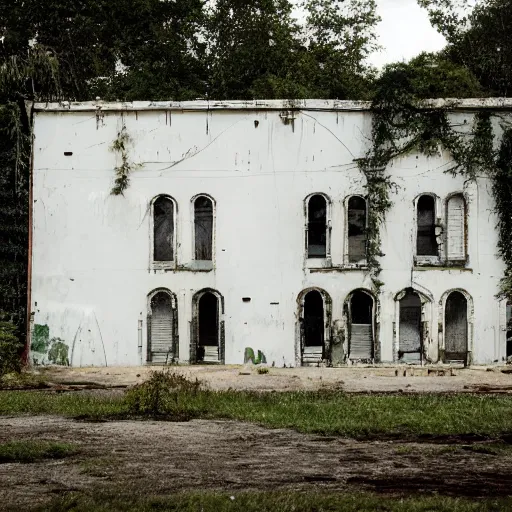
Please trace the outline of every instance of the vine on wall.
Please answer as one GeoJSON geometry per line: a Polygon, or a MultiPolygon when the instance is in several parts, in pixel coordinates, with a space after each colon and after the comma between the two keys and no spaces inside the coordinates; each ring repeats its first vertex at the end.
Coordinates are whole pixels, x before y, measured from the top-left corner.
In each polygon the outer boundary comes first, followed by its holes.
{"type": "Polygon", "coordinates": [[[495,147],[495,135],[492,122],[494,115],[490,110],[482,109],[475,113],[472,126],[458,126],[450,122],[449,115],[457,103],[442,102],[441,107],[434,102],[416,99],[413,93],[402,87],[400,81],[386,78],[371,107],[372,121],[371,146],[366,156],[358,161],[359,168],[366,175],[369,204],[367,259],[370,274],[375,291],[378,292],[383,284],[379,277],[381,270],[381,230],[388,212],[392,205],[391,194],[396,187],[386,170],[393,159],[415,151],[428,156],[438,155],[443,148],[452,154],[453,163],[445,172],[464,176],[469,180],[474,180],[484,173],[492,179],[496,213],[498,218],[499,254],[505,262],[506,270],[498,295],[512,300],[512,128],[502,122],[503,134],[497,151],[495,147]]]}
{"type": "Polygon", "coordinates": [[[117,137],[109,148],[120,157],[120,164],[114,168],[116,179],[115,177],[114,185],[111,191],[111,195],[124,195],[124,191],[128,188],[131,172],[141,166],[130,161],[129,157],[128,146],[133,142],[131,137],[127,131],[125,124],[123,123],[122,129],[118,132],[117,137]]]}

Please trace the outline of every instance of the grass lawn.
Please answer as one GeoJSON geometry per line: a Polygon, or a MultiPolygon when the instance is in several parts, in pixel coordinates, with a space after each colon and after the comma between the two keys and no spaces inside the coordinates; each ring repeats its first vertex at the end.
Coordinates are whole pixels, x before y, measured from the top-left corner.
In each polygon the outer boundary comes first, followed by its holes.
{"type": "Polygon", "coordinates": [[[0,463],[10,463],[15,462],[26,463],[35,462],[44,459],[59,459],[76,454],[78,450],[73,444],[39,440],[19,440],[0,444],[0,463]]]}
{"type": "Polygon", "coordinates": [[[392,512],[464,512],[503,511],[512,509],[512,499],[490,499],[478,501],[443,497],[431,497],[421,496],[409,498],[386,497],[363,493],[304,492],[230,493],[206,493],[178,494],[166,497],[129,497],[121,489],[118,493],[106,494],[99,493],[89,494],[73,494],[57,499],[41,508],[32,509],[36,511],[61,512],[65,511],[82,512],[108,512],[112,511],[137,512],[163,511],[198,512],[330,512],[338,511],[365,512],[383,511],[392,512]]]}
{"type": "Polygon", "coordinates": [[[155,417],[172,420],[181,420],[191,418],[220,418],[252,422],[274,428],[290,428],[301,432],[361,438],[376,436],[446,436],[479,435],[487,437],[498,437],[512,434],[512,396],[461,395],[351,395],[333,391],[309,392],[281,392],[261,393],[241,391],[166,390],[139,387],[125,394],[71,392],[59,394],[50,392],[0,391],[0,415],[45,414],[94,419],[113,419],[155,417]]]}

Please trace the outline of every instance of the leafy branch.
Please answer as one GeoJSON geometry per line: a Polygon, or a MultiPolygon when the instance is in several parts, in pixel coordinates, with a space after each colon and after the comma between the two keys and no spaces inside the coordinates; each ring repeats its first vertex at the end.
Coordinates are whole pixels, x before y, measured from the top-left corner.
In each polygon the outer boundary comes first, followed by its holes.
{"type": "Polygon", "coordinates": [[[126,127],[124,124],[118,133],[110,148],[113,152],[119,155],[121,161],[120,165],[116,166],[114,169],[116,177],[111,192],[112,195],[123,195],[129,184],[130,178],[130,173],[134,170],[140,168],[140,164],[135,164],[129,160],[128,146],[133,142],[131,137],[127,131],[126,127]]]}

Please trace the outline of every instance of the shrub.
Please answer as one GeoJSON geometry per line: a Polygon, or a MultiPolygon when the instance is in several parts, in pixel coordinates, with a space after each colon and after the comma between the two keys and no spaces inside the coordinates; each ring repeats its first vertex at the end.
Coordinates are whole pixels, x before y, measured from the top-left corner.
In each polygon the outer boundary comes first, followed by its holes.
{"type": "Polygon", "coordinates": [[[10,322],[1,320],[0,317],[0,376],[9,373],[20,372],[21,368],[21,360],[20,356],[21,346],[17,334],[17,329],[15,325],[10,322]]]}
{"type": "Polygon", "coordinates": [[[163,371],[155,371],[151,372],[149,380],[135,386],[126,393],[125,402],[130,413],[138,415],[146,415],[154,417],[164,416],[168,419],[173,419],[177,421],[186,420],[197,416],[197,412],[188,407],[187,399],[198,394],[203,384],[197,379],[191,380],[177,371],[168,369],[163,371]]]}
{"type": "Polygon", "coordinates": [[[260,374],[268,374],[269,372],[269,371],[268,367],[258,367],[257,369],[257,373],[260,374]]]}

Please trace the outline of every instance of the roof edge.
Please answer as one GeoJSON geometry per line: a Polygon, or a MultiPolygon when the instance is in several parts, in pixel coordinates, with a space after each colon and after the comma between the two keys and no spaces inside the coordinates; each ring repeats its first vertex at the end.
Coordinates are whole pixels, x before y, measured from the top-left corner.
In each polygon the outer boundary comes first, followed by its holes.
{"type": "MultiPolygon", "coordinates": [[[[199,100],[179,102],[170,101],[105,102],[100,100],[81,102],[62,102],[34,103],[34,110],[38,112],[99,111],[186,111],[259,110],[296,110],[331,111],[368,111],[371,107],[371,102],[367,101],[304,99],[299,100],[262,100],[246,101],[242,100],[226,101],[213,101],[199,100]]],[[[425,108],[445,108],[453,110],[467,110],[490,109],[505,110],[512,109],[512,98],[472,98],[468,99],[447,98],[424,100],[423,104],[425,108]]]]}

